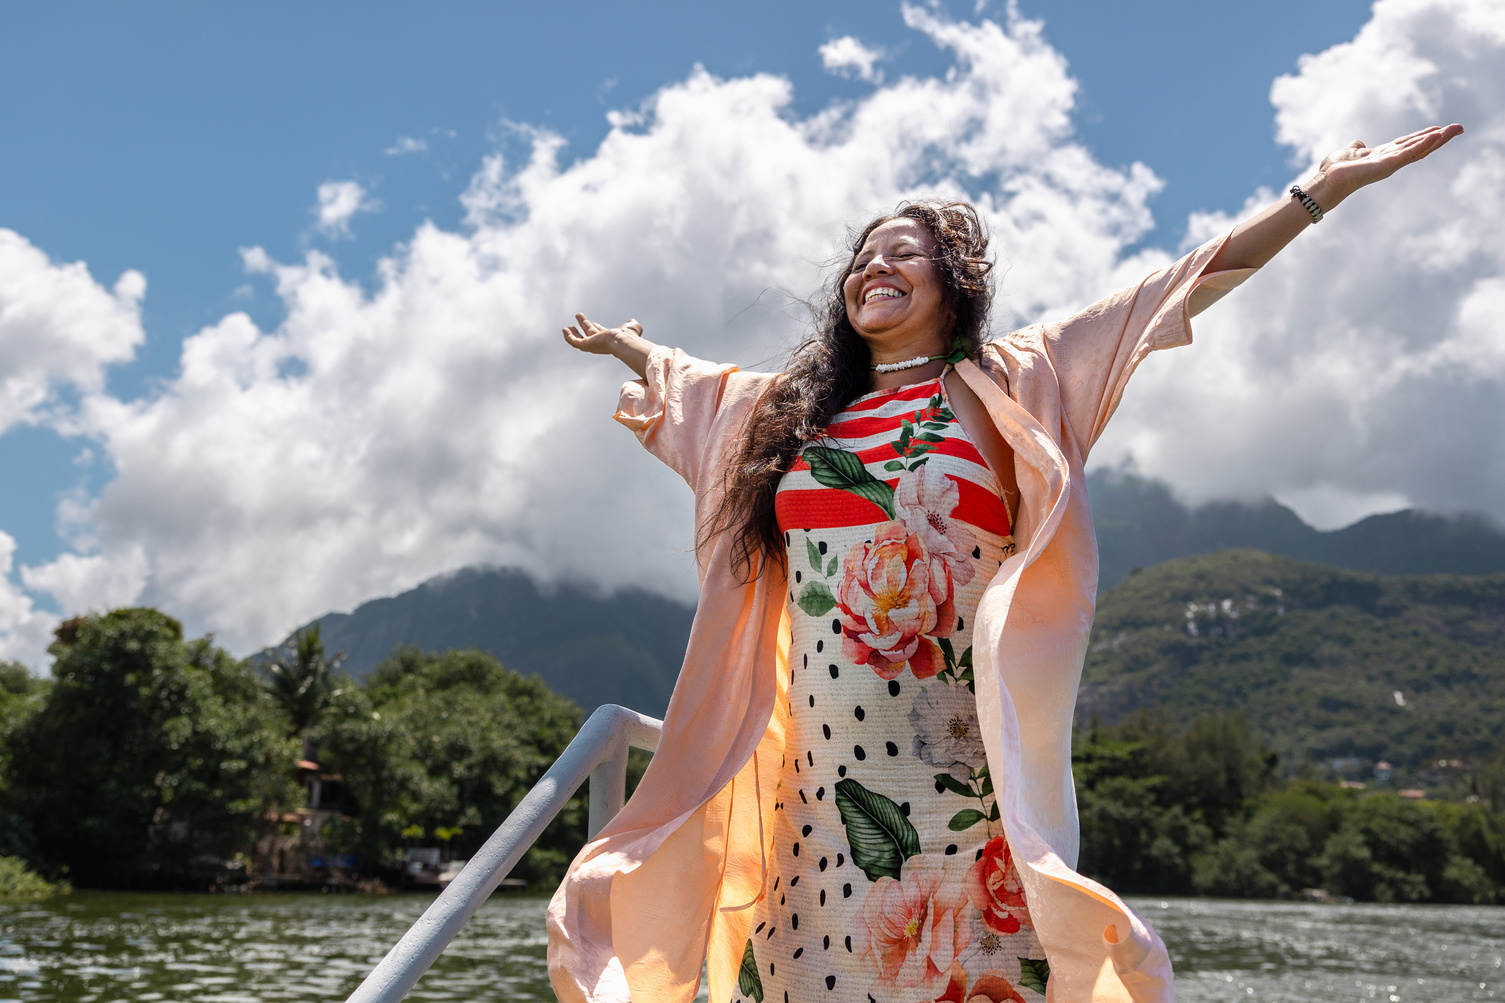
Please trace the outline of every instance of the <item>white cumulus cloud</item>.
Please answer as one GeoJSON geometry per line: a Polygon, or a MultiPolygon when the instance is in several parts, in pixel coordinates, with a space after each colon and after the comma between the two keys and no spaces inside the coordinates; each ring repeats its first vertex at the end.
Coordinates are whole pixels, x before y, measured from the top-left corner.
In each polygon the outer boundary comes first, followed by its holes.
{"type": "Polygon", "coordinates": [[[317,203],[314,209],[319,229],[329,236],[348,236],[350,220],[359,212],[370,212],[379,208],[379,203],[368,199],[366,189],[354,180],[324,182],[319,185],[317,191],[317,203]]]}
{"type": "MultiPolygon", "coordinates": [[[[1338,525],[1367,514],[1411,505],[1440,510],[1475,509],[1505,518],[1505,229],[1505,3],[1496,0],[1381,0],[1355,39],[1302,59],[1295,74],[1278,78],[1272,89],[1279,139],[1293,148],[1298,181],[1327,153],[1357,138],[1373,145],[1432,124],[1462,121],[1469,132],[1423,162],[1353,196],[1198,323],[1198,346],[1152,358],[1138,376],[1097,454],[1100,462],[1132,455],[1140,471],[1168,480],[1190,499],[1274,494],[1320,525],[1338,525]]],[[[1232,217],[1194,219],[1194,230],[1207,235],[1231,224],[1232,217]]],[[[1263,192],[1245,208],[1252,211],[1272,195],[1263,192]]]]}
{"type": "Polygon", "coordinates": [[[116,548],[110,555],[67,553],[42,566],[21,568],[22,581],[28,589],[49,593],[63,608],[73,613],[93,611],[99,612],[131,604],[140,596],[145,585],[148,562],[145,553],[138,547],[116,548]]]}
{"type": "MultiPolygon", "coordinates": [[[[955,56],[951,77],[897,81],[864,99],[805,119],[791,114],[789,81],[764,75],[725,80],[698,70],[632,113],[617,113],[601,146],[564,168],[561,138],[533,129],[531,153],[515,163],[489,157],[467,190],[468,226],[458,233],[425,224],[382,267],[370,293],[319,251],[285,264],[253,250],[247,267],[273,275],[287,318],[273,331],[233,313],[183,342],[180,373],[158,392],[134,402],[93,395],[83,414],[118,473],[82,515],[96,545],[82,557],[28,570],[26,580],[68,606],[110,593],[158,604],[241,649],[265,643],[309,618],[477,561],[517,564],[545,577],[572,576],[693,595],[689,496],[610,419],[625,369],[566,349],[557,331],[577,308],[608,322],[636,315],[657,340],[750,366],[775,364],[805,322],[794,296],[809,295],[849,225],[910,195],[974,190],[1011,265],[1007,307],[1017,316],[1079,303],[1120,279],[1123,249],[1152,223],[1144,202],[1159,183],[1143,166],[1120,172],[1100,165],[1074,139],[1068,122],[1075,86],[1034,22],[960,24],[911,8],[909,23],[955,56]]],[[[359,205],[355,191],[330,204],[359,205]]],[[[1165,259],[1151,254],[1129,270],[1165,259]]]]}
{"type": "Polygon", "coordinates": [[[31,597],[13,583],[10,578],[16,545],[14,538],[0,531],[0,660],[22,660],[35,664],[51,640],[52,632],[58,621],[56,617],[37,609],[31,597]]]}
{"type": "Polygon", "coordinates": [[[854,76],[866,82],[877,84],[882,82],[883,74],[878,65],[885,56],[881,49],[866,46],[853,36],[848,35],[834,39],[820,46],[818,51],[822,58],[823,66],[827,71],[850,77],[854,76]]]}
{"type": "MultiPolygon", "coordinates": [[[[233,313],[184,340],[179,373],[148,396],[125,401],[91,390],[75,415],[117,474],[68,518],[78,528],[79,550],[21,575],[65,605],[150,601],[244,652],[311,618],[469,563],[509,563],[539,574],[693,595],[689,492],[609,420],[625,370],[613,361],[569,352],[557,332],[576,309],[607,323],[637,316],[653,339],[751,368],[775,365],[806,324],[802,306],[852,225],[906,197],[939,192],[972,197],[992,226],[1002,266],[998,324],[1015,325],[1080,306],[1168,260],[1163,251],[1130,251],[1153,223],[1146,203],[1161,184],[1147,166],[1105,167],[1071,133],[1075,85],[1036,21],[952,22],[930,8],[906,7],[907,24],[951,54],[950,73],[877,85],[869,95],[803,118],[792,112],[789,81],[766,75],[721,80],[699,69],[633,111],[613,113],[607,138],[566,167],[560,136],[521,127],[532,148],[518,161],[489,156],[470,181],[463,228],[418,227],[364,287],[317,250],[288,263],[251,250],[246,267],[273,277],[287,317],[272,331],[233,313]]],[[[1501,381],[1499,195],[1502,185],[1501,56],[1490,5],[1456,0],[1382,0],[1356,40],[1313,57],[1274,90],[1280,131],[1306,162],[1355,135],[1379,141],[1437,119],[1462,118],[1472,131],[1426,164],[1352,200],[1198,322],[1198,345],[1151,359],[1099,449],[1100,461],[1134,460],[1189,495],[1272,492],[1334,509],[1398,500],[1505,511],[1505,463],[1491,433],[1499,426],[1501,381]]],[[[1192,220],[1197,234],[1228,226],[1231,216],[1192,220]]]]}
{"type": "Polygon", "coordinates": [[[146,286],[144,276],[133,270],[120,275],[112,291],[96,283],[82,263],[58,264],[15,232],[0,228],[0,434],[16,423],[35,422],[56,403],[59,391],[66,389],[87,393],[101,389],[106,365],[129,360],[144,338],[139,308],[146,286]]]}

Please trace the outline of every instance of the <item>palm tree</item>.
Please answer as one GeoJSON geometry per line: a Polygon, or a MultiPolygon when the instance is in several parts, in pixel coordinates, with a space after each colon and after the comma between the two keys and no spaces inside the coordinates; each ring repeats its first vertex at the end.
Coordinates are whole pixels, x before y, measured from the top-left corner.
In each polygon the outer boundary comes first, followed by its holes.
{"type": "Polygon", "coordinates": [[[345,654],[339,652],[332,658],[326,657],[318,625],[296,634],[274,652],[266,670],[267,682],[274,697],[288,716],[293,734],[302,734],[318,720],[334,692],[336,677],[345,654]]]}

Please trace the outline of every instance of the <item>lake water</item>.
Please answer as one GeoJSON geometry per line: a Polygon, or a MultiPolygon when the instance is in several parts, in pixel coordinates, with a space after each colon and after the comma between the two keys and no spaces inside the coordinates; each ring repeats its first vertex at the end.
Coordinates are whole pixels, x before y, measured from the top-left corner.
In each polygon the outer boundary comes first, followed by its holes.
{"type": "MultiPolygon", "coordinates": [[[[252,896],[156,895],[81,892],[40,904],[0,903],[0,1001],[251,1003],[257,1001],[344,999],[431,900],[421,896],[256,895],[252,896]]],[[[1185,1001],[1332,1001],[1452,1003],[1494,999],[1505,978],[1505,908],[1485,907],[1279,904],[1177,899],[1132,901],[1159,929],[1176,963],[1178,999],[1185,1001]]],[[[537,897],[499,896],[488,903],[408,998],[418,1000],[508,1001],[552,1000],[544,967],[544,899],[537,897]]]]}

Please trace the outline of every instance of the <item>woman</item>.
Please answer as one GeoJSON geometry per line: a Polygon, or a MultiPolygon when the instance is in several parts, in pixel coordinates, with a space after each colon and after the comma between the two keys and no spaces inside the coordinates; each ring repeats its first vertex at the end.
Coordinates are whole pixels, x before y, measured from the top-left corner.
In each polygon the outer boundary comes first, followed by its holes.
{"type": "Polygon", "coordinates": [[[549,909],[550,974],[561,1001],[692,1000],[706,962],[712,1001],[1041,1000],[1159,1000],[1172,998],[1170,965],[1160,938],[1109,890],[1073,871],[1078,838],[1070,763],[1072,709],[1093,613],[1097,559],[1082,467],[1136,366],[1149,351],[1190,342],[1189,318],[1241,281],[1355,190],[1425,156],[1463,131],[1458,125],[1427,129],[1372,150],[1356,142],[1326,158],[1310,181],[1218,240],[1061,323],[1030,327],[984,344],[992,287],[981,223],[965,204],[914,203],[862,230],[813,338],[796,352],[785,374],[746,374],[649,343],[635,321],[607,330],[580,315],[563,336],[574,349],[619,357],[640,379],[624,386],[618,418],[695,490],[700,603],[658,753],[629,804],[577,858],[549,909]]]}

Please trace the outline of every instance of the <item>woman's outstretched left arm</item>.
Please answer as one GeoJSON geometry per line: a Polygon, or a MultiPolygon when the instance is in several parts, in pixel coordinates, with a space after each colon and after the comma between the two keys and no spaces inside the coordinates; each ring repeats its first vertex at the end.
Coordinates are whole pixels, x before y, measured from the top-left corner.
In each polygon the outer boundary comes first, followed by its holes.
{"type": "MultiPolygon", "coordinates": [[[[1356,141],[1326,157],[1313,177],[1301,187],[1324,213],[1330,211],[1358,189],[1388,177],[1402,167],[1420,160],[1464,131],[1460,124],[1425,129],[1373,148],[1356,141]]],[[[1288,194],[1253,217],[1237,225],[1208,266],[1207,272],[1262,267],[1313,221],[1313,215],[1293,196],[1288,194]]]]}

